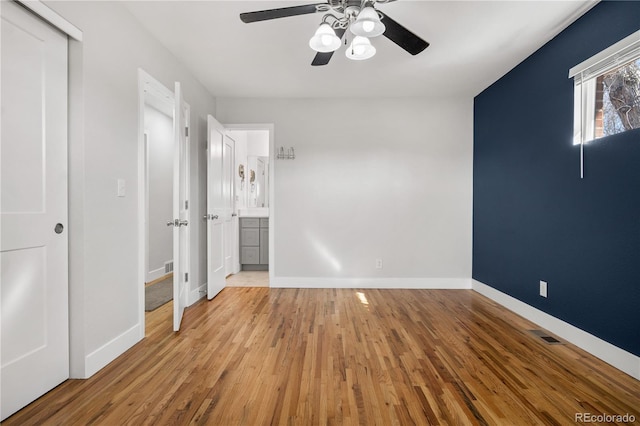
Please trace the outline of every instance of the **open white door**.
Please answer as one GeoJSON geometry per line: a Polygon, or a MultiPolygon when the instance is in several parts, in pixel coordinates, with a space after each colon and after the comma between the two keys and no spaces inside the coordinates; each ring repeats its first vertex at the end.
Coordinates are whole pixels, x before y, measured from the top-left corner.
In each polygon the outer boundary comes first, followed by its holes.
{"type": "Polygon", "coordinates": [[[69,378],[68,288],[67,165],[67,38],[15,3],[2,1],[1,6],[1,91],[0,264],[0,421],[4,419],[69,378]]]}
{"type": "Polygon", "coordinates": [[[233,254],[235,246],[234,232],[235,202],[234,168],[235,160],[235,141],[225,134],[223,145],[223,156],[222,160],[223,166],[223,202],[222,219],[224,222],[224,254],[225,276],[231,275],[234,271],[233,265],[235,258],[233,254]]]}
{"type": "Polygon", "coordinates": [[[184,102],[180,84],[176,81],[175,86],[174,123],[174,157],[173,180],[173,221],[167,224],[173,226],[173,256],[174,260],[173,283],[173,300],[174,314],[173,327],[174,331],[179,331],[184,310],[187,304],[189,272],[188,274],[189,262],[188,201],[189,186],[188,182],[189,170],[189,154],[188,139],[189,107],[184,102]]]}
{"type": "Polygon", "coordinates": [[[208,115],[207,176],[207,294],[208,300],[216,296],[225,286],[225,264],[224,235],[225,201],[223,185],[224,128],[213,116],[208,115]]]}

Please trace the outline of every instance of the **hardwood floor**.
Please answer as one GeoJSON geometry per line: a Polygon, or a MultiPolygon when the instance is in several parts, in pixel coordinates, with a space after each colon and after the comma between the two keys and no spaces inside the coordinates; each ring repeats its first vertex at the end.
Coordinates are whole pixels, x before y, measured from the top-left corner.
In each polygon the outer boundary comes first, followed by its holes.
{"type": "Polygon", "coordinates": [[[373,290],[226,288],[211,302],[203,301],[186,310],[181,333],[171,332],[171,303],[147,315],[148,337],[89,380],[69,380],[5,421],[5,425],[171,425],[194,424],[227,425],[399,424],[556,425],[574,424],[575,413],[633,415],[640,422],[640,382],[570,345],[549,345],[528,331],[536,326],[470,290],[373,290]]]}

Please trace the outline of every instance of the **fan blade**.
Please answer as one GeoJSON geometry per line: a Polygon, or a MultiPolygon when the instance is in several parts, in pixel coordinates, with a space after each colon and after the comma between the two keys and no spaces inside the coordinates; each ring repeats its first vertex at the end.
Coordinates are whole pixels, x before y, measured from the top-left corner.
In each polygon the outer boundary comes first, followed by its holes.
{"type": "Polygon", "coordinates": [[[243,13],[240,14],[240,19],[245,23],[249,23],[280,18],[314,13],[318,12],[316,6],[321,5],[327,5],[327,3],[316,3],[314,4],[304,5],[281,8],[259,11],[243,13]]]}
{"type": "Polygon", "coordinates": [[[383,35],[411,54],[416,55],[426,49],[429,45],[429,43],[425,41],[383,13],[378,11],[383,17],[381,22],[385,25],[386,29],[383,35]]]}
{"type": "MultiPolygon", "coordinates": [[[[335,52],[318,52],[314,58],[311,65],[314,66],[320,66],[327,65],[335,52]]],[[[335,29],[336,37],[342,39],[344,35],[346,30],[341,28],[335,29]]]]}

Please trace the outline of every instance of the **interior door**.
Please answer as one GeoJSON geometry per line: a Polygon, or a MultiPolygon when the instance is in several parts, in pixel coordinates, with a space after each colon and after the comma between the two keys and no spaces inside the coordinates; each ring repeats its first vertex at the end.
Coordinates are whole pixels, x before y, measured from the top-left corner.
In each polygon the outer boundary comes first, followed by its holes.
{"type": "Polygon", "coordinates": [[[235,141],[225,134],[223,145],[223,205],[222,216],[224,223],[224,254],[225,276],[231,275],[234,271],[233,265],[234,261],[234,255],[233,257],[235,243],[234,234],[235,201],[234,180],[233,174],[235,161],[235,141]]]}
{"type": "Polygon", "coordinates": [[[188,130],[189,116],[189,109],[184,101],[180,83],[175,82],[174,127],[174,156],[173,179],[173,235],[173,256],[174,260],[173,285],[173,330],[178,332],[188,299],[189,261],[188,202],[189,185],[188,181],[189,157],[188,130]]]}
{"type": "Polygon", "coordinates": [[[0,361],[0,420],[4,419],[62,382],[69,377],[68,302],[67,156],[67,37],[13,3],[1,2],[1,119],[0,174],[0,361]]]}
{"type": "Polygon", "coordinates": [[[224,233],[225,201],[223,185],[224,179],[224,127],[212,116],[208,115],[207,164],[207,281],[207,296],[210,300],[221,291],[225,285],[224,233]]]}

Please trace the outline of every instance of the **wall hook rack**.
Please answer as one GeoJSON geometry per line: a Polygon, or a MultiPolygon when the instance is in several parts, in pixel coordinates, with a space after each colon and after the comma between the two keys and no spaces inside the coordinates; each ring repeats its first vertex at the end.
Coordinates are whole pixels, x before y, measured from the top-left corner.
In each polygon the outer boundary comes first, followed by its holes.
{"type": "Polygon", "coordinates": [[[276,158],[279,159],[291,160],[295,159],[295,151],[293,147],[290,147],[285,149],[284,147],[280,147],[278,150],[276,158]]]}

